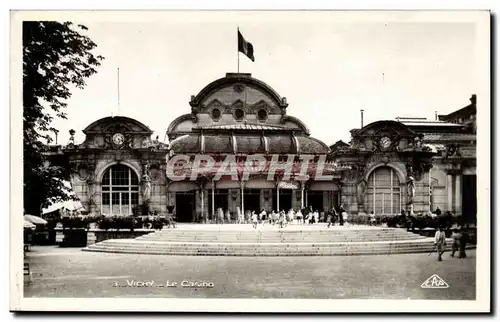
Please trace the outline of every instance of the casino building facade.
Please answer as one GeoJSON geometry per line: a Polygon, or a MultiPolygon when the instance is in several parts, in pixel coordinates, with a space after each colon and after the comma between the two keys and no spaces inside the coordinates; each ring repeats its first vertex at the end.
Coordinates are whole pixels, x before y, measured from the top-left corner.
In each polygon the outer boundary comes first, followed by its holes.
{"type": "Polygon", "coordinates": [[[375,122],[351,131],[351,142],[340,141],[330,146],[313,137],[305,124],[288,113],[288,101],[268,85],[248,74],[227,73],[225,77],[213,81],[190,99],[190,109],[172,121],[167,130],[168,144],[152,138],[152,131],[139,121],[125,117],[108,117],[95,121],[83,130],[86,136],[82,143],[76,144],[72,136],[68,145],[61,148],[61,152],[68,157],[75,171],[71,180],[72,188],[90,214],[117,215],[141,214],[142,209],[164,215],[169,205],[174,206],[179,222],[204,222],[213,218],[213,214],[220,208],[235,222],[238,212],[298,209],[308,206],[323,212],[342,204],[349,213],[355,215],[373,212],[377,214],[396,214],[404,210],[427,213],[437,207],[475,218],[475,96],[469,106],[448,115],[440,115],[438,120],[404,119],[375,122]],[[229,156],[238,161],[249,155],[279,156],[280,160],[291,156],[296,161],[307,156],[312,168],[321,163],[327,163],[331,180],[304,179],[295,175],[285,179],[278,174],[271,181],[262,173],[253,173],[246,179],[241,172],[219,178],[209,175],[198,175],[195,180],[173,181],[166,175],[167,161],[180,155],[194,156],[207,154],[218,163],[229,156]]]}

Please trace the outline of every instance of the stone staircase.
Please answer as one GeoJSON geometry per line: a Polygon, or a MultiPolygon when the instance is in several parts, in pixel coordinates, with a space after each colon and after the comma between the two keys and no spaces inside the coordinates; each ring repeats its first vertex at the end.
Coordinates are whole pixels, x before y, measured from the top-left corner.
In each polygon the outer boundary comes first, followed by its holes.
{"type": "MultiPolygon", "coordinates": [[[[245,256],[335,256],[410,253],[431,252],[434,248],[433,239],[414,234],[403,229],[359,226],[355,227],[335,227],[328,229],[323,225],[319,226],[293,226],[280,229],[274,226],[260,227],[256,230],[252,229],[250,225],[187,225],[174,229],[164,229],[133,239],[110,239],[84,248],[85,251],[139,254],[180,255],[245,256]]],[[[452,246],[449,239],[447,249],[452,246]]]]}

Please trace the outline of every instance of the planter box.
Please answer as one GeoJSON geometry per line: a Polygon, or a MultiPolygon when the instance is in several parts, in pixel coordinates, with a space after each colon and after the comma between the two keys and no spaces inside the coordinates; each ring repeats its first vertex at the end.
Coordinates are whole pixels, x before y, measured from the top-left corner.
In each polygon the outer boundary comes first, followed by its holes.
{"type": "MultiPolygon", "coordinates": [[[[421,229],[415,228],[415,230],[410,230],[410,232],[413,232],[420,235],[428,237],[434,237],[435,235],[436,229],[434,228],[427,228],[421,229]]],[[[477,229],[474,227],[467,229],[467,232],[469,236],[469,243],[475,245],[477,242],[477,229]]],[[[446,231],[446,238],[450,238],[452,233],[451,231],[446,231]]]]}
{"type": "MultiPolygon", "coordinates": [[[[127,230],[104,230],[97,229],[89,231],[89,235],[92,234],[95,236],[94,243],[101,242],[108,239],[131,239],[136,238],[141,236],[156,231],[151,229],[137,229],[133,231],[127,230]]],[[[90,240],[89,243],[90,245],[90,240]]]]}
{"type": "Polygon", "coordinates": [[[88,245],[94,244],[109,239],[132,239],[156,231],[152,229],[135,229],[134,231],[128,230],[113,230],[91,229],[88,230],[84,229],[68,229],[56,228],[56,243],[63,247],[85,247],[88,245]]]}
{"type": "Polygon", "coordinates": [[[62,247],[83,247],[87,246],[87,231],[84,229],[71,229],[69,230],[64,230],[63,233],[64,236],[62,241],[60,245],[62,247]]]}

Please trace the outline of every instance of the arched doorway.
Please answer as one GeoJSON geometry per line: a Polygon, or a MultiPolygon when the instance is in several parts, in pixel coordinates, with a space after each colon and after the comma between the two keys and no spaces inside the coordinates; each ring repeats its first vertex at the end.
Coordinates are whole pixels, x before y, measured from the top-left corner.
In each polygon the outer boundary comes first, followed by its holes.
{"type": "Polygon", "coordinates": [[[384,166],[376,168],[370,175],[368,179],[365,200],[366,210],[369,212],[373,211],[376,214],[397,214],[401,212],[401,192],[400,181],[397,172],[391,167],[384,166]]]}
{"type": "Polygon", "coordinates": [[[138,206],[139,200],[139,180],[135,172],[128,166],[121,164],[116,164],[108,168],[105,172],[102,179],[101,184],[102,191],[101,195],[102,199],[101,206],[101,213],[107,215],[119,215],[123,216],[128,215],[132,215],[138,206]]]}

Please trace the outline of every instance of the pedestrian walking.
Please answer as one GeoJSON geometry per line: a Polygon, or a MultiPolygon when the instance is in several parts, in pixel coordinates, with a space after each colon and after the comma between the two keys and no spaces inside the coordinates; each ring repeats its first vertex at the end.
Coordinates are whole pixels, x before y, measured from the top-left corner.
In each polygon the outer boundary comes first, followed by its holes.
{"type": "Polygon", "coordinates": [[[240,224],[244,223],[244,217],[239,206],[237,206],[236,213],[237,211],[238,224],[240,224]]]}
{"type": "Polygon", "coordinates": [[[285,213],[284,211],[280,211],[279,216],[279,222],[280,228],[283,228],[284,226],[285,217],[285,213]]]}
{"type": "Polygon", "coordinates": [[[446,245],[446,240],[445,233],[440,225],[437,230],[435,234],[435,239],[434,244],[436,248],[438,255],[438,261],[442,261],[442,254],[444,253],[444,249],[446,245]]]}
{"type": "Polygon", "coordinates": [[[292,223],[294,219],[295,215],[295,213],[293,209],[290,209],[288,213],[287,214],[287,224],[290,223],[292,223]]]}
{"type": "Polygon", "coordinates": [[[224,214],[223,209],[219,207],[217,211],[217,223],[223,224],[224,222],[224,214]]]}
{"type": "Polygon", "coordinates": [[[461,231],[461,235],[459,241],[459,258],[466,258],[466,252],[465,254],[466,245],[469,240],[469,236],[465,228],[462,227],[461,231]]]}
{"type": "Polygon", "coordinates": [[[263,208],[259,215],[260,219],[260,221],[262,224],[263,226],[264,224],[265,219],[266,221],[266,215],[267,215],[264,209],[263,208]]]}
{"type": "Polygon", "coordinates": [[[252,212],[252,216],[251,217],[254,230],[255,229],[257,228],[258,220],[258,215],[254,212],[252,212]]]}
{"type": "Polygon", "coordinates": [[[331,228],[330,227],[332,224],[332,218],[333,216],[331,212],[328,212],[327,217],[327,228],[331,228]]]}
{"type": "Polygon", "coordinates": [[[453,228],[451,237],[453,241],[452,244],[452,250],[450,256],[453,257],[454,257],[455,252],[459,252],[461,234],[458,229],[454,229],[453,228]]]}
{"type": "Polygon", "coordinates": [[[345,210],[342,214],[343,220],[346,226],[349,226],[349,221],[348,214],[345,210]]]}
{"type": "Polygon", "coordinates": [[[298,224],[302,224],[303,222],[303,215],[301,210],[299,209],[296,214],[297,222],[298,224]]]}

